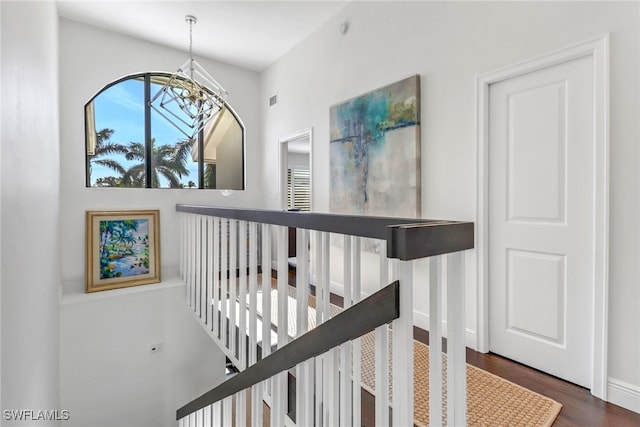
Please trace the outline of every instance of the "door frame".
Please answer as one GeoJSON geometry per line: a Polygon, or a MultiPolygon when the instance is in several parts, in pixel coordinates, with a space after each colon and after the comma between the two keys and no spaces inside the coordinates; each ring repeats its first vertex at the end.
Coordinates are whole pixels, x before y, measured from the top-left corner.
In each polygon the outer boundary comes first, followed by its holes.
{"type": "Polygon", "coordinates": [[[310,206],[313,211],[313,128],[309,126],[309,128],[294,132],[279,138],[279,163],[278,167],[279,187],[279,197],[280,209],[287,210],[287,183],[288,149],[288,143],[299,140],[304,139],[308,140],[309,144],[309,171],[310,179],[309,184],[311,192],[310,206]]]}
{"type": "Polygon", "coordinates": [[[609,33],[598,37],[561,50],[478,76],[476,82],[477,121],[476,126],[477,155],[476,228],[477,268],[477,327],[478,351],[485,353],[489,352],[489,262],[488,258],[489,240],[489,180],[488,171],[489,157],[488,153],[489,135],[489,85],[579,58],[592,56],[594,66],[595,150],[594,155],[595,181],[593,234],[594,238],[592,298],[592,366],[591,394],[606,401],[607,390],[608,324],[609,211],[609,33]]]}

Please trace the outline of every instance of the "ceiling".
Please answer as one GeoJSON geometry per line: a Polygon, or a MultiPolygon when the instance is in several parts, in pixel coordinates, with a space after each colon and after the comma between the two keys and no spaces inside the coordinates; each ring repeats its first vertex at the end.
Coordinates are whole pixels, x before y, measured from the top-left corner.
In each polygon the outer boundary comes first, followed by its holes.
{"type": "Polygon", "coordinates": [[[99,1],[57,0],[59,15],[65,18],[186,51],[189,46],[189,26],[185,21],[185,15],[194,15],[198,21],[193,27],[193,46],[194,56],[205,57],[255,71],[263,70],[333,16],[346,5],[348,1],[296,1],[238,0],[230,1],[210,0],[188,1],[151,1],[147,0],[127,1],[105,0],[99,1]]]}

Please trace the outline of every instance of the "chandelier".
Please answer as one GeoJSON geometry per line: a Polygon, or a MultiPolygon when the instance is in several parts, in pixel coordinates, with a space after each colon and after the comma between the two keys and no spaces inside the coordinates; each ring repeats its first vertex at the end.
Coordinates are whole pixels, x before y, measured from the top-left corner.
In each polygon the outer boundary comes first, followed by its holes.
{"type": "Polygon", "coordinates": [[[189,59],[172,75],[168,79],[165,85],[154,95],[148,104],[152,108],[190,139],[194,139],[204,127],[209,119],[213,118],[224,106],[225,100],[228,94],[224,88],[193,58],[192,48],[193,42],[192,32],[193,24],[197,23],[196,16],[186,15],[185,20],[189,25],[189,59]]]}

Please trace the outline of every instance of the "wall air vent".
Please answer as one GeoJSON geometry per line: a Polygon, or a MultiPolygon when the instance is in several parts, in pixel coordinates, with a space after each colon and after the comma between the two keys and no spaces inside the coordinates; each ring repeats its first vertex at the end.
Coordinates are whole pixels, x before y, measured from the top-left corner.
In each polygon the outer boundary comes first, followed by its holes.
{"type": "Polygon", "coordinates": [[[269,106],[275,106],[273,105],[277,104],[277,94],[274,94],[273,96],[269,98],[269,106]]]}

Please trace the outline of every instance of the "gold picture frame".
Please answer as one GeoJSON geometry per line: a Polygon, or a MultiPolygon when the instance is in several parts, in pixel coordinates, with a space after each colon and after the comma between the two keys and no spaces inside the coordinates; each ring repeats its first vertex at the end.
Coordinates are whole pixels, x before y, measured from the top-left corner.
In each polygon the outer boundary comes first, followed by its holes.
{"type": "Polygon", "coordinates": [[[86,292],[94,292],[148,284],[160,282],[159,210],[124,210],[120,211],[86,211],[86,292]]]}

